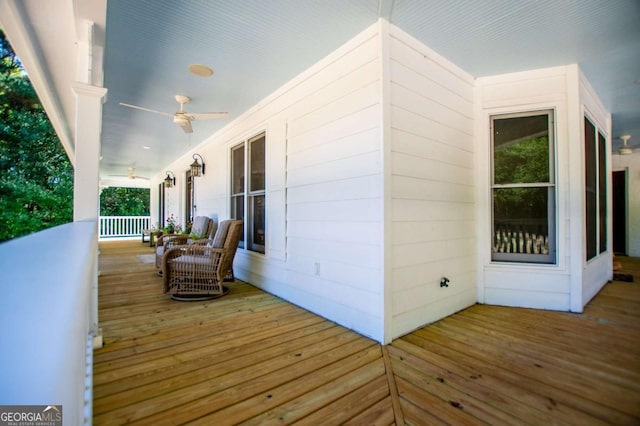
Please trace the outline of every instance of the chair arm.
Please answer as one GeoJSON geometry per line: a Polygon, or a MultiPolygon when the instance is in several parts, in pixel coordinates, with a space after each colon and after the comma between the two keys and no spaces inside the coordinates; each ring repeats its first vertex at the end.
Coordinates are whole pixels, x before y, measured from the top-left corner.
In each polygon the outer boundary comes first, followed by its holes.
{"type": "Polygon", "coordinates": [[[168,249],[175,246],[187,244],[188,236],[189,235],[183,234],[174,234],[166,236],[169,237],[163,240],[163,245],[168,249]]]}
{"type": "Polygon", "coordinates": [[[203,245],[192,244],[188,245],[179,245],[173,246],[166,251],[163,256],[165,263],[175,258],[183,255],[188,256],[194,255],[205,256],[220,256],[226,253],[225,249],[207,247],[203,245]]]}

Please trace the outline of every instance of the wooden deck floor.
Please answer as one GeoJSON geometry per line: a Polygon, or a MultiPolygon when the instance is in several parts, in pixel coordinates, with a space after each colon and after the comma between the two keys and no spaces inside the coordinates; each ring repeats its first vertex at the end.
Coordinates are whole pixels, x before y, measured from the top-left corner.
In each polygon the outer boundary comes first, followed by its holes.
{"type": "Polygon", "coordinates": [[[139,256],[150,255],[153,250],[137,241],[100,243],[99,317],[106,345],[94,354],[94,425],[144,424],[173,425],[188,423],[205,425],[248,424],[297,424],[322,425],[345,424],[580,424],[640,424],[640,262],[636,259],[621,259],[626,272],[634,273],[636,283],[612,282],[579,314],[477,305],[397,340],[385,347],[242,282],[232,283],[230,295],[209,302],[174,302],[161,292],[161,282],[152,263],[143,263],[139,256]]]}

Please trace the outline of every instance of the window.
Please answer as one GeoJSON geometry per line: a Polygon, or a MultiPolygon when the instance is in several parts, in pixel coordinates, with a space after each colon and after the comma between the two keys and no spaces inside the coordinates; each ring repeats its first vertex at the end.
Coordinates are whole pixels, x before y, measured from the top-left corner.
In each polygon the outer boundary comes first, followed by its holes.
{"type": "Polygon", "coordinates": [[[606,139],[603,135],[589,119],[585,117],[584,122],[585,164],[585,204],[586,234],[586,260],[590,260],[598,254],[607,250],[607,242],[606,173],[606,139]]]}
{"type": "Polygon", "coordinates": [[[242,219],[245,224],[244,232],[242,236],[240,246],[261,253],[265,253],[265,234],[266,230],[265,213],[265,134],[263,133],[232,148],[231,153],[231,216],[236,219],[242,219]],[[249,176],[248,182],[244,176],[249,176]]]}
{"type": "Polygon", "coordinates": [[[555,263],[555,206],[554,131],[553,110],[542,111],[517,114],[491,116],[492,145],[492,260],[499,261],[537,263],[555,263]]]}

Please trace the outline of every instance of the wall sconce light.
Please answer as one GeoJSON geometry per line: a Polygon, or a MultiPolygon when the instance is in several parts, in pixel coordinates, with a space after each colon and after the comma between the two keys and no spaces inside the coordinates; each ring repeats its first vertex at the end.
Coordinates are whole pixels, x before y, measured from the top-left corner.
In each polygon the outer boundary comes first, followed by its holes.
{"type": "Polygon", "coordinates": [[[164,183],[166,188],[170,188],[175,185],[176,181],[176,179],[174,173],[170,171],[167,171],[166,174],[166,178],[164,179],[164,183]]]}
{"type": "Polygon", "coordinates": [[[198,177],[205,174],[205,164],[203,159],[202,156],[197,153],[193,155],[194,161],[190,166],[191,170],[191,176],[194,177],[198,177]],[[197,158],[195,156],[199,157],[202,162],[202,164],[199,163],[197,158]]]}

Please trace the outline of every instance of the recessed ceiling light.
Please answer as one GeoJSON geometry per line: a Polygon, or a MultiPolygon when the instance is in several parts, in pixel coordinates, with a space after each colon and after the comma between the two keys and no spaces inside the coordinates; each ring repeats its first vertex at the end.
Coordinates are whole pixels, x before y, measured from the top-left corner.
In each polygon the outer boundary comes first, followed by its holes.
{"type": "Polygon", "coordinates": [[[150,146],[143,146],[143,149],[149,150],[153,148],[150,146]]]}
{"type": "Polygon", "coordinates": [[[633,82],[637,85],[640,85],[640,78],[638,78],[633,82]]]}
{"type": "Polygon", "coordinates": [[[213,70],[209,67],[205,65],[201,64],[193,64],[189,65],[188,70],[193,74],[197,76],[204,77],[209,77],[213,74],[213,70]]]}

